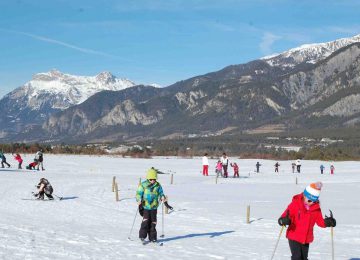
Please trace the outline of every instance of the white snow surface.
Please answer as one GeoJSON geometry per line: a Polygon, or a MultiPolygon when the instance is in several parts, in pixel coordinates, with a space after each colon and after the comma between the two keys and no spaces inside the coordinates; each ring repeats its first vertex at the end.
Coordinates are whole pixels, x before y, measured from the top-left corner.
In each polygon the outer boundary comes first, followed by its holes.
{"type": "MultiPolygon", "coordinates": [[[[216,160],[210,158],[210,176],[204,178],[201,173],[201,158],[185,159],[171,157],[167,158],[139,159],[105,156],[90,156],[44,155],[45,171],[16,170],[16,163],[10,154],[6,156],[13,167],[0,169],[0,217],[0,259],[163,259],[270,259],[280,232],[277,219],[290,202],[293,195],[301,192],[311,182],[322,181],[324,185],[320,197],[323,214],[327,214],[332,209],[338,225],[334,228],[334,245],[335,259],[360,259],[360,206],[359,199],[360,177],[360,162],[335,162],[335,175],[329,175],[330,162],[310,161],[302,161],[302,173],[294,174],[291,170],[291,161],[280,161],[280,174],[274,174],[274,160],[243,160],[234,157],[229,160],[237,162],[240,168],[240,178],[219,179],[215,185],[214,167],[216,160]],[[159,246],[150,244],[143,246],[137,239],[141,220],[138,214],[130,237],[135,241],[128,240],[137,207],[134,196],[140,177],[144,178],[147,169],[152,166],[174,174],[174,184],[170,184],[171,175],[159,175],[159,180],[175,211],[164,216],[164,224],[162,220],[161,206],[158,213],[158,239],[165,245],[159,246]],[[30,197],[41,177],[47,178],[54,187],[54,194],[65,197],[62,201],[43,201],[21,200],[30,197]],[[120,201],[116,202],[111,184],[114,175],[119,186],[120,201]],[[246,206],[251,205],[250,224],[246,223],[246,206]],[[260,173],[254,173],[256,161],[261,163],[260,173]],[[321,163],[326,167],[325,174],[321,175],[319,168],[321,163]]],[[[314,231],[315,240],[310,246],[309,259],[331,259],[331,237],[330,228],[324,229],[315,226],[314,231]]],[[[284,232],[281,237],[274,259],[290,259],[290,251],[284,232]]],[[[33,160],[33,155],[24,155],[24,166],[33,160]]]]}

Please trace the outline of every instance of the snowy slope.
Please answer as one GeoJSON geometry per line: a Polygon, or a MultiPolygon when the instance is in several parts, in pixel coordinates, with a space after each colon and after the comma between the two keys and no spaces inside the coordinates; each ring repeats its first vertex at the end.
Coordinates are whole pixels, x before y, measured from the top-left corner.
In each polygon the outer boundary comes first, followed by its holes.
{"type": "Polygon", "coordinates": [[[315,63],[326,58],[336,51],[341,48],[349,45],[353,43],[360,42],[360,34],[349,38],[342,38],[334,41],[323,43],[306,44],[289,50],[284,52],[280,54],[276,54],[268,56],[261,58],[261,59],[266,61],[269,65],[274,66],[293,67],[303,62],[308,63],[315,63]]]}
{"type": "MultiPolygon", "coordinates": [[[[358,202],[360,183],[359,162],[335,162],[335,175],[329,176],[329,162],[324,162],[326,174],[320,176],[319,169],[320,161],[303,161],[302,174],[292,174],[290,161],[280,161],[280,174],[273,174],[274,161],[261,161],[261,174],[254,174],[256,160],[241,160],[233,158],[239,165],[241,179],[221,179],[215,184],[214,170],[215,160],[210,160],[210,177],[204,177],[200,175],[201,158],[187,159],[164,158],[138,159],[112,157],[85,156],[45,155],[44,162],[46,171],[42,172],[11,169],[0,169],[0,189],[1,193],[0,222],[0,259],[201,259],[270,259],[280,230],[276,220],[290,201],[293,194],[301,192],[308,183],[319,180],[324,182],[321,198],[323,214],[328,213],[328,209],[332,209],[339,225],[334,229],[335,259],[357,259],[360,255],[360,206],[358,202]],[[158,236],[164,233],[166,237],[158,239],[164,243],[163,247],[152,245],[142,246],[139,242],[127,240],[137,208],[134,197],[139,178],[144,176],[146,169],[154,165],[162,171],[174,171],[174,184],[170,186],[170,175],[159,175],[159,179],[175,211],[165,216],[164,231],[162,227],[162,214],[158,214],[158,236]],[[47,177],[51,182],[57,195],[66,197],[63,201],[42,202],[21,200],[29,197],[40,177],[47,177]],[[120,202],[115,202],[115,195],[111,191],[112,176],[116,176],[119,186],[120,202]],[[251,224],[246,224],[246,205],[251,205],[251,224]],[[298,186],[294,183],[298,176],[298,186]]],[[[331,249],[330,230],[315,227],[315,240],[310,247],[309,259],[331,259],[331,249]]],[[[283,233],[274,259],[290,259],[290,253],[287,242],[283,233]]],[[[137,216],[131,237],[136,239],[141,219],[137,216]]],[[[34,155],[26,155],[24,164],[30,163],[34,155]]],[[[14,166],[15,162],[7,155],[10,163],[14,166]]]]}

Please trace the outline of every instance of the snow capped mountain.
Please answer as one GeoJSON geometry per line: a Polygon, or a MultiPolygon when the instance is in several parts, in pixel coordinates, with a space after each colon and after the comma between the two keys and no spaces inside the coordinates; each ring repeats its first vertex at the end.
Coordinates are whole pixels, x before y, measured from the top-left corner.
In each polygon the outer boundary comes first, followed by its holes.
{"type": "Polygon", "coordinates": [[[39,109],[39,106],[44,102],[35,102],[38,98],[45,95],[53,98],[54,102],[51,104],[51,108],[63,110],[69,107],[83,102],[96,93],[105,90],[110,90],[115,91],[124,89],[135,85],[136,84],[127,79],[118,79],[109,72],[102,72],[95,76],[78,76],[62,73],[56,70],[52,70],[45,73],[39,73],[34,75],[31,81],[27,82],[24,86],[16,90],[21,91],[28,97],[29,105],[32,109],[39,109]]]}
{"type": "Polygon", "coordinates": [[[276,54],[260,58],[265,61],[272,66],[277,66],[288,67],[292,68],[299,64],[304,63],[309,63],[314,64],[317,62],[326,58],[339,49],[354,43],[360,42],[360,34],[349,38],[344,38],[329,42],[323,43],[307,44],[291,49],[280,54],[276,54]]]}

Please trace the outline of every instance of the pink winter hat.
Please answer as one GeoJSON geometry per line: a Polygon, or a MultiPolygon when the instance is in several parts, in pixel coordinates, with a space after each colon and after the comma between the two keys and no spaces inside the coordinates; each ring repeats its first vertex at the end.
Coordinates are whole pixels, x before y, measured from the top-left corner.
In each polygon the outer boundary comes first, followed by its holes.
{"type": "Polygon", "coordinates": [[[321,189],[323,185],[321,182],[315,182],[317,183],[312,183],[306,187],[303,193],[306,198],[315,202],[318,201],[320,195],[321,189]]]}

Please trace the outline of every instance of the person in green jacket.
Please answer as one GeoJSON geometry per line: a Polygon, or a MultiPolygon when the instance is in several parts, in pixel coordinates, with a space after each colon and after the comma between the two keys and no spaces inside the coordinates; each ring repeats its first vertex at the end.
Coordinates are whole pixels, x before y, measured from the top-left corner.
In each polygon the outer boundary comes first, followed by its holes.
{"type": "Polygon", "coordinates": [[[139,232],[139,238],[143,241],[148,237],[150,242],[157,242],[157,233],[156,229],[157,219],[157,209],[159,205],[159,200],[163,201],[165,206],[166,206],[170,209],[173,209],[167,203],[161,184],[157,180],[157,172],[153,167],[147,171],[146,180],[141,183],[138,188],[136,194],[136,198],[139,208],[140,215],[144,217],[143,218],[139,232]]]}

